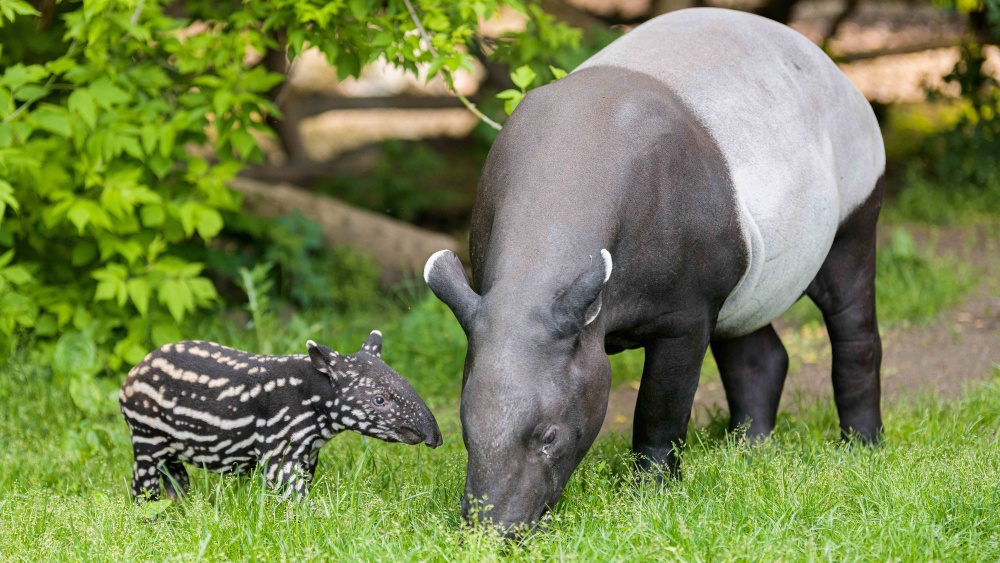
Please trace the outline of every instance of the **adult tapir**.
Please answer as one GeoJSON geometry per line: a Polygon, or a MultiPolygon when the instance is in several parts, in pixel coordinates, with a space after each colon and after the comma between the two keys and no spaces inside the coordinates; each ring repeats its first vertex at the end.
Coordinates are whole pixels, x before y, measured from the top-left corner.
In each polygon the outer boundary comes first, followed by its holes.
{"type": "Polygon", "coordinates": [[[705,350],[711,345],[727,395],[733,426],[748,424],[749,435],[764,436],[772,430],[789,359],[771,323],[805,293],[822,310],[832,343],[834,394],[843,434],[876,441],[881,431],[879,366],[881,354],[874,299],[875,235],[885,157],[879,126],[866,99],[820,49],[792,29],[751,14],[705,8],[678,11],[650,20],[608,46],[565,78],[527,94],[489,151],[474,207],[470,240],[472,287],[458,259],[446,250],[428,260],[423,274],[432,291],[449,306],[469,337],[460,410],[469,462],[462,513],[485,496],[478,514],[505,528],[536,522],[559,497],[567,480],[596,437],[605,415],[611,379],[607,354],[644,347],[645,363],[634,419],[633,447],[640,470],[676,466],[674,447],[685,438],[705,350]]]}

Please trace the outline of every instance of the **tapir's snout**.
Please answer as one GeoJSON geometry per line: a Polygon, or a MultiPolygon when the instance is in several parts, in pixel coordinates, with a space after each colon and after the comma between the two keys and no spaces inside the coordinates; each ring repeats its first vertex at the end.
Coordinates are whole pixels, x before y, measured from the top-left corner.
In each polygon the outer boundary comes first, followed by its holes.
{"type": "Polygon", "coordinates": [[[428,410],[421,421],[412,425],[404,426],[402,430],[402,434],[407,437],[406,443],[413,445],[418,444],[422,442],[431,448],[435,448],[443,444],[443,438],[440,429],[433,414],[428,410]]]}
{"type": "Polygon", "coordinates": [[[430,426],[432,426],[431,430],[423,435],[423,443],[432,448],[436,448],[442,445],[443,441],[442,435],[436,421],[430,426]]]}

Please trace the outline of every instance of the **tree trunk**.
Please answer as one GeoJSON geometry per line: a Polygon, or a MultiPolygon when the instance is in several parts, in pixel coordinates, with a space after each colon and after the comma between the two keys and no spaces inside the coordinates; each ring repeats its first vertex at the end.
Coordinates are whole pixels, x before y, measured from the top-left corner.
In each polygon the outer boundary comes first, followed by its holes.
{"type": "Polygon", "coordinates": [[[321,227],[325,244],[348,246],[370,255],[381,265],[383,280],[388,283],[401,280],[415,272],[420,272],[429,256],[438,250],[450,249],[462,256],[467,254],[466,249],[450,236],[422,229],[370,211],[357,208],[331,198],[314,195],[300,188],[287,184],[272,185],[238,177],[230,183],[230,187],[244,194],[244,209],[255,215],[270,218],[298,211],[321,227]]]}

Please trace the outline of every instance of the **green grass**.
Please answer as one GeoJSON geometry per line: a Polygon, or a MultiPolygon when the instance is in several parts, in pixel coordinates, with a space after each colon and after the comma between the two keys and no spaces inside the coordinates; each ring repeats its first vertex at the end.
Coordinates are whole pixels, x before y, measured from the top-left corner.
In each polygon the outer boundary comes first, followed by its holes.
{"type": "Polygon", "coordinates": [[[836,424],[829,404],[806,405],[799,416],[784,416],[774,442],[752,451],[720,437],[721,419],[710,417],[693,436],[685,460],[685,481],[662,489],[633,490],[624,438],[603,438],[572,481],[548,531],[522,547],[504,548],[493,539],[461,531],[457,508],[464,459],[454,413],[441,416],[447,444],[439,450],[393,446],[345,435],[324,449],[317,485],[308,504],[287,509],[270,498],[254,479],[223,479],[195,470],[192,496],[149,525],[127,501],[126,482],[130,459],[124,425],[116,418],[97,421],[82,433],[71,407],[32,368],[14,367],[3,386],[3,427],[9,431],[0,464],[0,552],[14,558],[194,559],[201,554],[210,559],[374,558],[467,559],[561,557],[642,559],[664,554],[682,559],[701,558],[811,559],[815,558],[996,559],[1000,470],[995,433],[1000,411],[1000,384],[982,387],[952,406],[928,399],[892,408],[887,416],[888,442],[883,450],[847,449],[836,446],[836,424]],[[54,415],[40,421],[34,414],[40,405],[54,415]],[[106,437],[91,442],[85,432],[94,431],[106,437]]]}
{"type": "MultiPolygon", "coordinates": [[[[433,360],[407,360],[408,376],[435,406],[446,441],[438,450],[387,444],[344,433],[324,448],[314,489],[307,504],[280,505],[254,478],[223,478],[192,468],[192,494],[183,503],[168,506],[152,524],[127,499],[131,452],[125,425],[117,414],[85,417],[48,374],[19,353],[4,364],[0,392],[0,560],[96,559],[113,560],[490,560],[494,559],[669,560],[997,560],[1000,556],[1000,443],[1000,378],[972,389],[958,402],[926,397],[887,408],[885,448],[876,449],[840,447],[834,407],[824,402],[800,404],[793,415],[782,414],[774,440],[753,450],[724,435],[725,413],[699,412],[684,456],[685,480],[662,487],[635,488],[624,436],[602,437],[573,477],[546,531],[518,546],[504,544],[486,534],[463,529],[458,511],[465,462],[457,411],[457,387],[448,382],[461,360],[440,371],[433,360]]],[[[420,330],[386,337],[389,362],[422,345],[420,330]]],[[[332,339],[352,344],[359,337],[345,332],[332,339]]],[[[295,335],[282,333],[275,336],[290,348],[295,335]]]]}

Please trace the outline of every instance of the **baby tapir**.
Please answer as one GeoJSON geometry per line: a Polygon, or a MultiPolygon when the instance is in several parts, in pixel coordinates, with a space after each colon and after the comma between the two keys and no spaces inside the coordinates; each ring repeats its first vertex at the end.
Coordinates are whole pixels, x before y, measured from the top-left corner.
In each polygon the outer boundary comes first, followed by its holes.
{"type": "Polygon", "coordinates": [[[380,331],[373,331],[357,354],[344,355],[308,340],[308,355],[257,355],[205,341],[188,341],[160,347],[130,371],[120,392],[120,407],[130,429],[135,457],[131,490],[137,502],[159,497],[161,476],[170,499],[187,492],[189,480],[182,462],[199,465],[216,472],[242,474],[260,466],[269,486],[283,491],[285,499],[293,493],[305,496],[316,467],[319,449],[334,435],[346,429],[391,442],[424,443],[433,448],[443,443],[435,417],[407,381],[381,360],[382,339],[380,331]]]}

